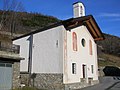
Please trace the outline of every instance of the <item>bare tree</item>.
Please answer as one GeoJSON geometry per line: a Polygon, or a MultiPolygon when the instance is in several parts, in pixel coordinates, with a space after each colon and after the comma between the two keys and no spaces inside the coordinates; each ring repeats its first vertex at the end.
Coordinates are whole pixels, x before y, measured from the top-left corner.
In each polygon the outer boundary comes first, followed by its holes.
{"type": "Polygon", "coordinates": [[[25,11],[24,10],[22,3],[16,0],[2,0],[3,6],[3,7],[2,11],[3,9],[0,23],[0,30],[5,30],[11,32],[11,37],[13,33],[14,31],[15,33],[15,28],[16,30],[18,19],[17,21],[18,13],[19,12],[25,11]]]}

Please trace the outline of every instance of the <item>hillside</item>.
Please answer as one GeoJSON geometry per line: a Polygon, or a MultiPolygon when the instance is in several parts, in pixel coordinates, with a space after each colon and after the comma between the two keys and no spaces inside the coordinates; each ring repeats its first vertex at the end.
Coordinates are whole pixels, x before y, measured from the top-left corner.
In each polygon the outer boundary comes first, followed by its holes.
{"type": "Polygon", "coordinates": [[[99,67],[103,66],[101,67],[106,66],[116,66],[120,67],[120,57],[110,54],[107,54],[103,53],[99,55],[98,56],[98,63],[99,67]]]}
{"type": "Polygon", "coordinates": [[[105,65],[119,66],[120,68],[120,37],[119,37],[112,35],[106,34],[104,33],[105,40],[97,42],[98,46],[98,58],[99,66],[107,66],[105,65]]]}
{"type": "Polygon", "coordinates": [[[118,56],[120,56],[120,37],[115,36],[107,34],[104,34],[105,40],[97,42],[98,46],[99,44],[99,49],[101,46],[101,48],[104,53],[111,54],[118,56]]]}
{"type": "Polygon", "coordinates": [[[23,34],[33,31],[37,29],[48,25],[59,21],[58,19],[52,16],[49,16],[38,13],[34,13],[20,12],[7,11],[3,12],[4,11],[0,10],[0,21],[4,22],[3,23],[3,26],[2,31],[11,32],[19,34],[23,34]]]}
{"type": "MultiPolygon", "coordinates": [[[[20,12],[16,12],[8,11],[4,16],[5,21],[4,24],[3,22],[4,26],[1,31],[3,33],[2,31],[9,32],[13,32],[15,35],[28,33],[35,30],[39,29],[43,27],[51,24],[57,22],[61,21],[60,20],[54,17],[40,14],[38,13],[34,13],[20,12]],[[12,25],[12,29],[8,27],[11,27],[12,25]],[[13,20],[12,22],[10,21],[13,20]]],[[[98,46],[98,54],[99,66],[110,65],[115,65],[120,66],[120,37],[115,36],[107,34],[104,33],[105,39],[106,40],[97,42],[98,46]]],[[[0,11],[0,21],[2,20],[3,12],[4,11],[0,11]]],[[[5,37],[3,40],[6,40],[7,41],[5,37]]],[[[8,35],[10,35],[9,33],[8,35]]]]}

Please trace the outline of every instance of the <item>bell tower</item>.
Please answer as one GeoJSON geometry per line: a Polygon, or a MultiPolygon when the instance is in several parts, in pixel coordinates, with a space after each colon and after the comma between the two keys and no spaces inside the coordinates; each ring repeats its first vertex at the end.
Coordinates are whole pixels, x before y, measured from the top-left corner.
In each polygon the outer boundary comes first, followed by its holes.
{"type": "Polygon", "coordinates": [[[83,4],[84,3],[78,2],[77,2],[73,4],[73,10],[74,18],[85,16],[85,8],[83,4]]]}

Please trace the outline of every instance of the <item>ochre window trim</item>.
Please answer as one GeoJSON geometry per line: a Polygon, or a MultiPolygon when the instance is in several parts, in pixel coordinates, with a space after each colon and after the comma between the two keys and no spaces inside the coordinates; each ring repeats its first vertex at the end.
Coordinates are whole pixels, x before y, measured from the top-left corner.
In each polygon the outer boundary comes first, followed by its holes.
{"type": "Polygon", "coordinates": [[[89,40],[89,54],[92,55],[93,55],[93,51],[92,48],[93,50],[92,46],[92,42],[93,41],[89,40]]]}
{"type": "Polygon", "coordinates": [[[72,36],[73,47],[73,51],[77,51],[77,34],[74,32],[73,31],[72,36]]]}

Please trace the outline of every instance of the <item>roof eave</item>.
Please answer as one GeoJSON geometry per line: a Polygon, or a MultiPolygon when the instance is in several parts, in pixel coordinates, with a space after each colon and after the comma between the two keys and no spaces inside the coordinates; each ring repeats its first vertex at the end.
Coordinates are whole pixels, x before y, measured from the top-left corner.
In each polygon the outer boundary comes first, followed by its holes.
{"type": "Polygon", "coordinates": [[[43,28],[29,33],[19,37],[13,39],[13,41],[20,38],[33,34],[43,31],[47,30],[51,28],[58,27],[56,26],[65,25],[63,26],[67,29],[65,30],[71,30],[73,28],[83,25],[85,25],[88,29],[92,36],[93,36],[94,40],[104,40],[105,39],[98,25],[92,15],[87,15],[89,16],[85,16],[76,18],[72,18],[56,23],[51,25],[43,28]]]}
{"type": "Polygon", "coordinates": [[[99,27],[92,15],[91,15],[89,20],[88,20],[84,22],[85,24],[89,29],[88,29],[91,34],[93,37],[95,41],[102,40],[106,39],[104,37],[104,36],[99,27]]]}

